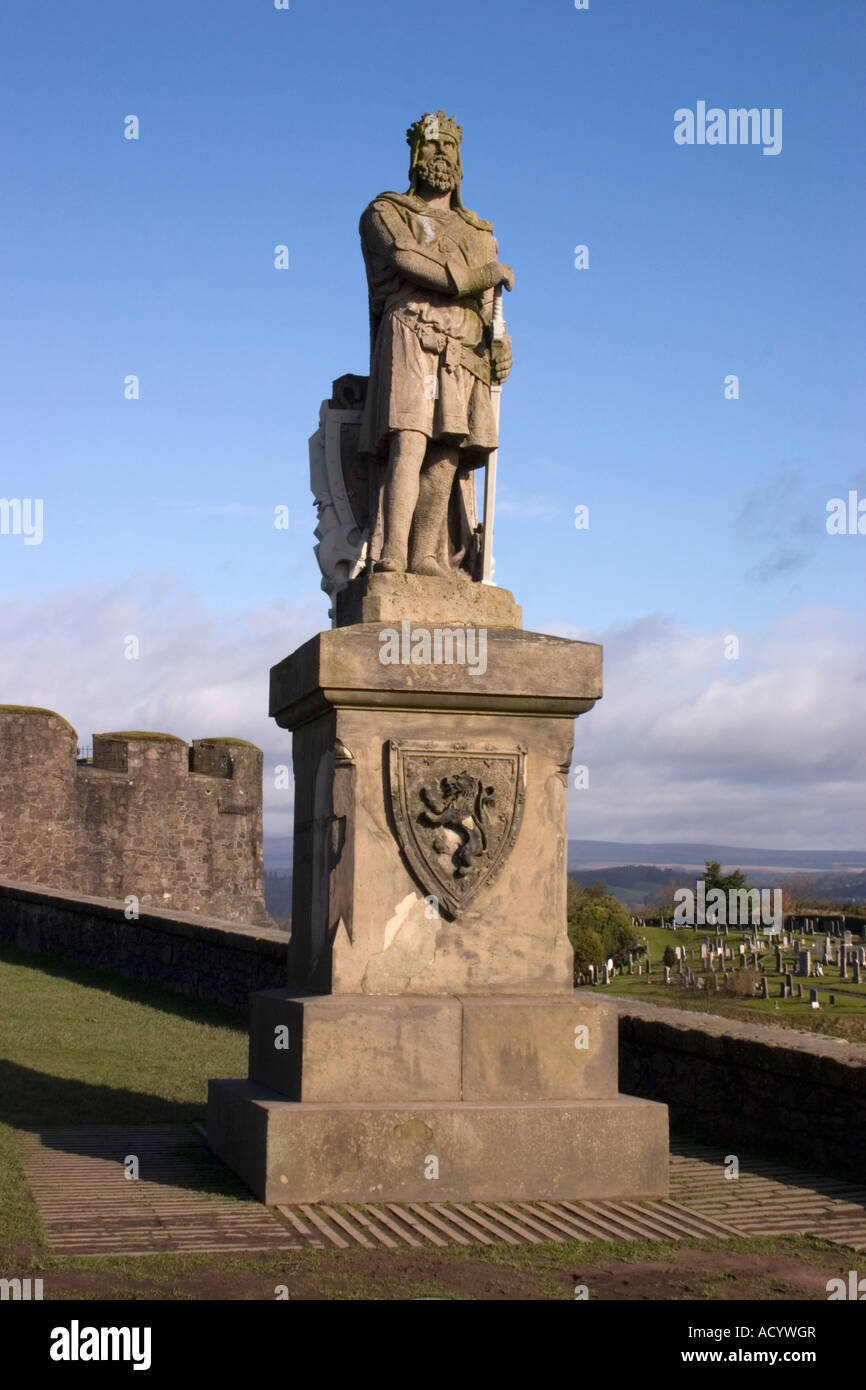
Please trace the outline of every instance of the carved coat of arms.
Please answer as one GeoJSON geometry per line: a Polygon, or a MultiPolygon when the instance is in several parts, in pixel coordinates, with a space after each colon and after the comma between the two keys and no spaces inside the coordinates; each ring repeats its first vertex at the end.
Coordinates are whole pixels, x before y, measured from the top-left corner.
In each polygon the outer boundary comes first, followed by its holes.
{"type": "Polygon", "coordinates": [[[390,741],[388,747],[392,815],[399,844],[424,894],[435,896],[453,917],[466,908],[502,868],[518,837],[525,798],[524,746],[499,747],[456,743],[409,743],[390,741]]]}

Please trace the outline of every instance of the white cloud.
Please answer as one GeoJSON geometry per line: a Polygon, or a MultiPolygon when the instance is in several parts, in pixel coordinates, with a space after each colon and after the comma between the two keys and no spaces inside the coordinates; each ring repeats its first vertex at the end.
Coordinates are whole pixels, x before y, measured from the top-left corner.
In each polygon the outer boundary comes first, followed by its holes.
{"type": "Polygon", "coordinates": [[[863,841],[866,752],[861,732],[866,670],[862,627],[847,615],[831,609],[804,609],[763,631],[740,634],[740,660],[724,660],[724,634],[693,633],[658,618],[646,619],[604,636],[606,695],[577,725],[574,761],[590,767],[590,789],[570,792],[570,835],[581,838],[631,840],[717,840],[725,843],[786,848],[858,848],[863,841]]]}

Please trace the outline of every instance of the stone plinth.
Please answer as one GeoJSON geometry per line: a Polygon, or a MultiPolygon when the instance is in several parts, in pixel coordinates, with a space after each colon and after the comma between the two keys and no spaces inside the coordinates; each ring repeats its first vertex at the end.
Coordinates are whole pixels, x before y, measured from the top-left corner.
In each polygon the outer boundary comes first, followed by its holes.
{"type": "Polygon", "coordinates": [[[486,586],[384,574],[356,593],[364,621],[322,633],[272,670],[271,714],[293,734],[295,789],[293,920],[288,987],[252,996],[249,1080],[210,1082],[208,1128],[210,1146],[266,1203],[623,1198],[663,1195],[667,1190],[667,1114],[665,1107],[618,1095],[616,1023],[607,1005],[573,993],[573,957],[566,930],[566,794],[576,718],[601,696],[601,648],[523,631],[511,596],[486,586]]]}
{"type": "Polygon", "coordinates": [[[572,953],[566,935],[566,791],[576,716],[590,709],[601,693],[601,650],[598,646],[509,629],[488,629],[473,651],[476,662],[413,663],[411,646],[430,629],[407,621],[406,662],[382,662],[390,654],[377,623],[323,632],[272,671],[271,713],[294,733],[295,799],[293,899],[290,983],[299,990],[354,994],[566,994],[572,989],[572,953]],[[439,826],[425,795],[441,810],[443,781],[466,776],[494,793],[473,831],[471,812],[439,826]],[[448,897],[464,894],[458,912],[448,897]],[[462,851],[472,857],[468,866],[457,863],[462,851]]]}

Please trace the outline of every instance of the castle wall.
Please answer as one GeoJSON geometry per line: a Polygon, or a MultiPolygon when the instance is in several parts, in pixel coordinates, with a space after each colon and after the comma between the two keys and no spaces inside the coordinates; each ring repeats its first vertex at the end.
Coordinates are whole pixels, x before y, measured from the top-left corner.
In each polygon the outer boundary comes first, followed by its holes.
{"type": "Polygon", "coordinates": [[[236,739],[202,739],[189,746],[176,736],[150,733],[111,733],[94,735],[92,765],[76,764],[77,735],[67,721],[51,711],[0,705],[0,878],[111,899],[137,898],[139,906],[204,914],[227,921],[270,925],[265,905],[262,839],[262,753],[257,747],[236,739]]]}

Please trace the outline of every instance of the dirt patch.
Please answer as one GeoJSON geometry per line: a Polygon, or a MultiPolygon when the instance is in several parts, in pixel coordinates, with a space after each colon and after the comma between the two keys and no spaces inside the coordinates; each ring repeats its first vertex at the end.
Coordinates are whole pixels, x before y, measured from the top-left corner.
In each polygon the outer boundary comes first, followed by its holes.
{"type": "Polygon", "coordinates": [[[679,1246],[665,1250],[662,1258],[634,1259],[600,1256],[596,1246],[588,1259],[578,1245],[554,1246],[480,1256],[473,1253],[358,1251],[293,1252],[258,1257],[144,1257],[134,1260],[89,1262],[86,1268],[71,1261],[47,1260],[24,1262],[9,1275],[43,1278],[45,1300],[274,1300],[281,1285],[291,1300],[359,1300],[466,1299],[476,1301],[540,1301],[576,1298],[584,1286],[591,1301],[743,1300],[752,1301],[826,1300],[827,1279],[846,1272],[853,1256],[848,1250],[797,1248],[793,1242],[775,1241],[773,1252],[679,1246]]]}

